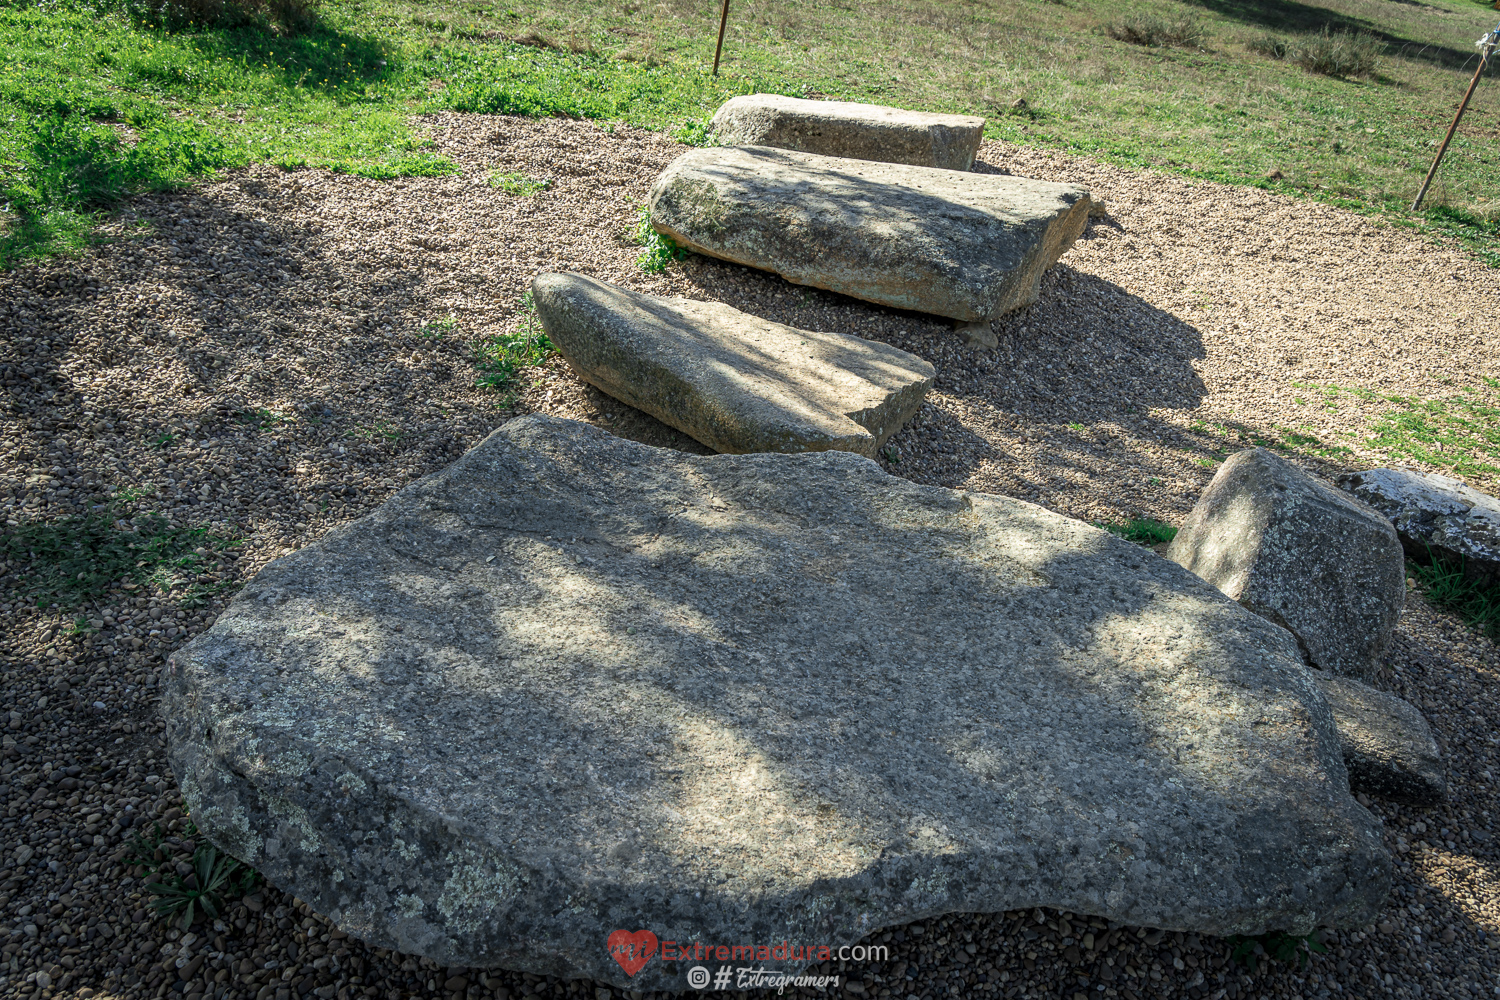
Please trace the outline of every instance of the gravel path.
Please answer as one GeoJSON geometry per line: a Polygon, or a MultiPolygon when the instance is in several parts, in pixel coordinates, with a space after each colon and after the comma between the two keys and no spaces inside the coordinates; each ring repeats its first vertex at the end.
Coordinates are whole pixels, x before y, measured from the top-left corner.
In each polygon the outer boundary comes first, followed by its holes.
{"type": "MultiPolygon", "coordinates": [[[[126,531],[159,510],[180,529],[205,528],[196,565],[106,588],[78,609],[0,604],[6,725],[0,750],[0,990],[4,995],[246,998],[605,997],[603,988],[488,970],[438,969],[425,961],[365,948],[269,886],[184,935],[150,919],[145,888],[152,871],[124,851],[131,837],[158,824],[167,834],[148,868],[180,867],[194,847],[159,737],[155,683],[165,653],[210,624],[231,592],[268,560],[370,510],[402,484],[445,465],[511,413],[540,410],[594,421],[634,439],[702,451],[690,440],[576,382],[559,359],[525,373],[512,407],[475,385],[468,340],[516,329],[524,284],[539,269],[572,268],[645,291],[719,299],[782,322],[882,339],[932,360],[939,380],[916,423],[893,438],[891,471],[915,480],[1013,494],[1083,518],[1183,517],[1220,454],[1282,426],[1354,449],[1309,465],[1326,471],[1365,464],[1358,435],[1372,411],[1356,400],[1315,407],[1295,382],[1420,395],[1496,371],[1495,348],[1475,336],[1500,313],[1494,274],[1463,256],[1330,208],[987,144],[985,168],[1087,183],[1111,209],[1049,275],[1039,305],[1000,324],[998,352],[965,348],[944,322],[876,308],[700,258],[653,277],[638,270],[629,233],[651,178],[682,149],[659,135],[582,123],[451,116],[428,119],[439,148],[465,166],[461,177],[384,182],[257,167],[192,191],[138,198],[109,228],[114,239],[84,257],[0,274],[0,497],[9,527],[81,516],[100,505],[126,531]],[[551,189],[526,198],[489,184],[490,170],[552,180],[551,189]]],[[[1499,656],[1494,646],[1413,596],[1399,629],[1385,684],[1424,708],[1444,745],[1454,800],[1439,810],[1411,810],[1374,802],[1398,859],[1399,889],[1378,925],[1329,937],[1330,954],[1303,971],[1281,964],[1252,976],[1227,962],[1224,942],[1039,911],[955,918],[879,933],[893,960],[851,970],[864,997],[1499,996],[1500,892],[1494,831],[1499,656]]],[[[0,564],[0,599],[19,585],[26,559],[0,564]]]]}

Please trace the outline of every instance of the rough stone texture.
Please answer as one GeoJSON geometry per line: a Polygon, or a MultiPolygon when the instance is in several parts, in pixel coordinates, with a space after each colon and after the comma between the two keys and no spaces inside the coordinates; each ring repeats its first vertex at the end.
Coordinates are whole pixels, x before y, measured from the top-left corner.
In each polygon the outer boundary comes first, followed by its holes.
{"type": "Polygon", "coordinates": [[[1167,550],[1167,557],[1207,580],[1243,606],[1291,631],[1309,662],[1331,672],[1368,679],[1374,675],[1405,601],[1405,572],[1400,544],[1391,526],[1375,510],[1306,473],[1264,448],[1241,451],[1225,462],[1206,489],[1167,550]]]}
{"type": "Polygon", "coordinates": [[[1405,700],[1352,679],[1339,677],[1320,671],[1315,674],[1332,711],[1350,781],[1351,790],[1413,805],[1432,806],[1445,800],[1447,792],[1438,746],[1422,713],[1405,700]]]}
{"type": "Polygon", "coordinates": [[[847,450],[874,458],[877,449],[918,410],[935,374],[932,364],[897,348],[845,334],[802,330],[754,317],[725,304],[645,295],[570,272],[538,275],[532,285],[537,312],[548,335],[578,375],[610,395],[652,415],[721,453],[847,450]]]}
{"type": "Polygon", "coordinates": [[[689,963],[654,959],[631,979],[605,951],[613,930],[705,944],[850,943],[877,928],[936,914],[1046,905],[1151,926],[1225,933],[1365,924],[1377,914],[1391,877],[1378,821],[1351,798],[1332,714],[1290,637],[1173,564],[1093,527],[1014,499],[911,484],[848,452],[697,456],[639,445],[577,423],[534,415],[509,422],[453,465],[402,490],[373,514],[267,566],[213,625],[169,660],[163,700],[171,760],[194,820],[209,838],[359,937],[447,963],[591,976],[639,989],[682,988],[689,963]]]}
{"type": "Polygon", "coordinates": [[[651,224],[660,232],[697,252],[778,273],[791,282],[822,288],[885,305],[935,314],[967,323],[986,321],[1036,301],[1042,273],[1075,241],[1087,223],[1090,200],[1085,188],[1009,176],[877,163],[763,147],[695,149],[678,158],[658,177],[649,195],[651,224]]]}
{"type": "Polygon", "coordinates": [[[917,112],[866,103],[809,100],[766,94],[735,97],[720,106],[712,120],[712,129],[721,144],[739,146],[767,146],[837,157],[964,171],[971,167],[982,139],[985,120],[981,117],[917,112]]]}
{"type": "Polygon", "coordinates": [[[1500,582],[1500,500],[1471,488],[1459,480],[1437,474],[1398,469],[1381,468],[1339,476],[1337,484],[1390,519],[1408,555],[1426,564],[1433,556],[1463,565],[1467,576],[1486,582],[1500,582]]]}

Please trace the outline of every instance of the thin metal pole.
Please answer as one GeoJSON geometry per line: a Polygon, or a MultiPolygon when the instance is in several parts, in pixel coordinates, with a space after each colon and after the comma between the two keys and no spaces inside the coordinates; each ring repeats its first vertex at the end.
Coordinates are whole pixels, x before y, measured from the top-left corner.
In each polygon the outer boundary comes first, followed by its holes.
{"type": "Polygon", "coordinates": [[[718,73],[720,58],[727,22],[730,0],[723,0],[721,14],[721,19],[714,59],[712,76],[716,77],[718,73]]]}
{"type": "Polygon", "coordinates": [[[1481,58],[1474,75],[1454,118],[1428,172],[1421,188],[1411,206],[1411,211],[1417,211],[1425,196],[1464,113],[1490,56],[1493,52],[1496,42],[1496,33],[1491,33],[1488,43],[1482,51],[1481,58]]]}

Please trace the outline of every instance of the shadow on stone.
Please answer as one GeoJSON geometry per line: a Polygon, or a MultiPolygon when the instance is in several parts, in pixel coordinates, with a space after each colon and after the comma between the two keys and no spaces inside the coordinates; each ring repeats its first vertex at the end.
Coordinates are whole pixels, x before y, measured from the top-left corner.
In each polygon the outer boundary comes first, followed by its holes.
{"type": "Polygon", "coordinates": [[[1131,544],[1025,503],[916,487],[846,453],[687,458],[630,445],[581,424],[531,417],[511,424],[449,469],[408,488],[375,514],[269,566],[207,634],[173,658],[166,704],[172,757],[196,822],[216,841],[365,940],[453,963],[589,976],[640,989],[680,986],[686,964],[655,963],[631,980],[607,957],[608,931],[649,927],[664,941],[852,943],[876,928],[935,914],[1052,906],[1127,922],[1224,934],[1367,922],[1383,898],[1390,871],[1375,821],[1349,797],[1332,716],[1289,637],[1178,568],[1131,544]]]}

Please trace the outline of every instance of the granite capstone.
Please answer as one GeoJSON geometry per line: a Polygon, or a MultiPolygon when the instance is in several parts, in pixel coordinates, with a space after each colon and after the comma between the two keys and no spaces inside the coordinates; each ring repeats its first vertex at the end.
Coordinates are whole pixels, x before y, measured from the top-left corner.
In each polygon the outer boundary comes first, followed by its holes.
{"type": "Polygon", "coordinates": [[[266,566],[213,626],[169,660],[163,702],[171,763],[200,831],[360,939],[448,964],[591,977],[636,990],[682,988],[686,965],[654,959],[632,977],[606,952],[607,934],[648,928],[664,941],[853,943],[877,928],[940,914],[1048,905],[1136,924],[1226,934],[1366,924],[1378,911],[1391,874],[1377,821],[1350,797],[1331,712],[1289,636],[1173,564],[1082,523],[1014,499],[914,485],[849,452],[700,457],[638,445],[571,421],[532,416],[509,422],[452,466],[403,489],[374,513],[266,566]]]}

